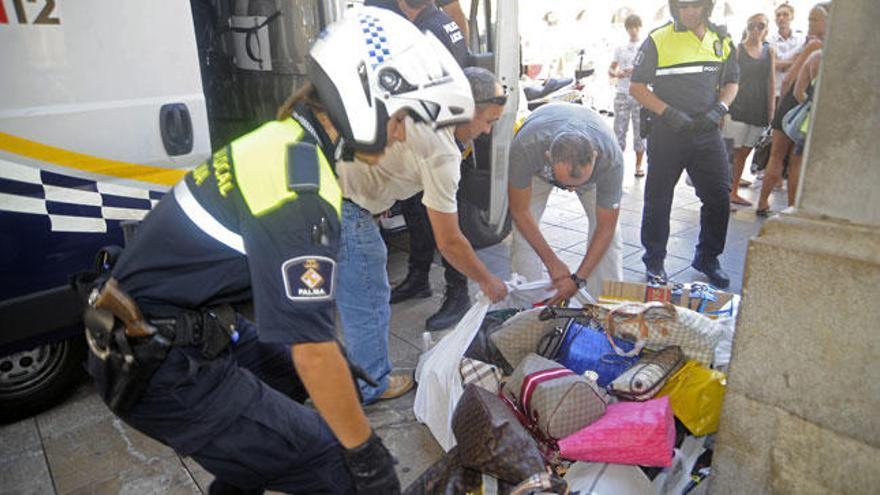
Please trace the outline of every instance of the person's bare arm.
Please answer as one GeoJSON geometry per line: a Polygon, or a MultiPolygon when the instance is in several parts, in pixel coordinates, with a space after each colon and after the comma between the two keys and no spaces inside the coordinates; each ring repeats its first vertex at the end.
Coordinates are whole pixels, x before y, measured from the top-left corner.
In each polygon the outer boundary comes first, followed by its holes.
{"type": "Polygon", "coordinates": [[[493,275],[477,256],[471,245],[460,230],[457,213],[445,213],[426,207],[427,212],[438,249],[446,260],[465,275],[479,284],[483,293],[487,295],[492,302],[498,302],[506,296],[507,292],[506,284],[497,277],[493,275]]]}
{"type": "Polygon", "coordinates": [[[319,412],[343,447],[349,449],[361,445],[369,438],[371,431],[369,423],[360,405],[348,365],[340,350],[338,343],[334,341],[315,343],[302,343],[291,346],[291,353],[297,373],[319,412]]]}
{"type": "Polygon", "coordinates": [[[802,66],[797,79],[795,83],[793,93],[795,98],[800,102],[806,101],[807,97],[807,91],[813,79],[817,76],[822,56],[822,51],[818,50],[813,52],[802,66]]]}
{"type": "Polygon", "coordinates": [[[617,78],[621,76],[620,75],[617,69],[619,65],[617,61],[612,61],[609,67],[608,73],[609,77],[613,78],[617,78]]]}
{"type": "Polygon", "coordinates": [[[768,122],[772,121],[775,113],[775,92],[776,76],[777,60],[775,48],[771,47],[769,48],[770,62],[771,63],[770,70],[770,75],[768,83],[768,122]]]}
{"type": "MultiPolygon", "coordinates": [[[[596,208],[597,225],[592,237],[589,241],[586,254],[575,274],[580,278],[585,279],[589,277],[607,251],[614,237],[619,215],[619,209],[596,208]]],[[[578,288],[573,281],[569,278],[553,282],[557,292],[549,302],[551,305],[558,304],[574,295],[578,288]]]]}
{"type": "Polygon", "coordinates": [[[790,90],[796,81],[801,67],[812,53],[817,50],[822,48],[823,44],[822,40],[816,39],[811,39],[795,59],[792,65],[783,80],[781,92],[783,95],[790,90]]]}
{"type": "Polygon", "coordinates": [[[788,72],[794,63],[796,57],[786,60],[778,60],[775,68],[781,72],[788,72]]]}
{"type": "Polygon", "coordinates": [[[719,100],[725,104],[729,108],[735,98],[738,91],[738,83],[726,83],[721,88],[719,96],[719,100]]]}
{"type": "Polygon", "coordinates": [[[571,274],[567,266],[558,258],[541,233],[538,223],[530,211],[531,193],[531,187],[520,189],[508,186],[509,211],[516,227],[544,264],[547,269],[552,280],[569,278],[571,274]]]}
{"type": "Polygon", "coordinates": [[[458,0],[456,0],[442,7],[443,11],[452,18],[454,22],[458,25],[467,44],[469,42],[469,31],[467,18],[464,13],[458,0]]]}
{"type": "Polygon", "coordinates": [[[640,104],[657,115],[661,115],[665,111],[668,106],[665,102],[658,97],[649,89],[645,83],[631,82],[630,85],[630,95],[634,97],[640,104]]]}

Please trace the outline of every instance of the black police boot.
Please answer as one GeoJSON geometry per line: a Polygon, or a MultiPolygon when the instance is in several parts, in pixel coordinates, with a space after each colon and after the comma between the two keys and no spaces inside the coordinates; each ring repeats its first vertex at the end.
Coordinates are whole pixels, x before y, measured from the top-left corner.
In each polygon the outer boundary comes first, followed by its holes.
{"type": "Polygon", "coordinates": [[[708,277],[711,284],[718,288],[723,289],[728,287],[730,283],[729,277],[721,267],[717,258],[706,258],[698,255],[694,260],[691,266],[708,277]]]}
{"type": "Polygon", "coordinates": [[[440,331],[455,325],[465,314],[471,306],[467,286],[451,285],[447,285],[442,306],[437,312],[426,320],[426,329],[430,331],[440,331]]]}
{"type": "Polygon", "coordinates": [[[646,280],[649,284],[654,285],[667,285],[668,277],[663,266],[662,261],[660,264],[654,265],[646,266],[646,280]]]}
{"type": "Polygon", "coordinates": [[[215,478],[209,486],[208,493],[210,495],[261,495],[265,492],[261,489],[244,490],[215,478]]]}
{"type": "Polygon", "coordinates": [[[426,271],[410,269],[407,274],[406,278],[398,285],[391,290],[390,303],[393,304],[414,298],[425,298],[430,297],[432,293],[428,277],[430,272],[426,271]]]}

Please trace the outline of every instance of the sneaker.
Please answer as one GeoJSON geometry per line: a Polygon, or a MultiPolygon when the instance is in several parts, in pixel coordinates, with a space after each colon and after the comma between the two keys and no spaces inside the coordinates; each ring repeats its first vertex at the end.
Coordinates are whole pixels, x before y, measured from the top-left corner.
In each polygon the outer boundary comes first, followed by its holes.
{"type": "Polygon", "coordinates": [[[661,286],[666,285],[668,281],[668,277],[663,266],[659,266],[661,267],[646,268],[646,280],[649,285],[661,286]]]}
{"type": "Polygon", "coordinates": [[[388,379],[388,385],[386,389],[379,398],[379,400],[387,400],[397,398],[407,393],[413,388],[415,383],[414,380],[410,374],[397,373],[399,374],[391,374],[388,379]]]}

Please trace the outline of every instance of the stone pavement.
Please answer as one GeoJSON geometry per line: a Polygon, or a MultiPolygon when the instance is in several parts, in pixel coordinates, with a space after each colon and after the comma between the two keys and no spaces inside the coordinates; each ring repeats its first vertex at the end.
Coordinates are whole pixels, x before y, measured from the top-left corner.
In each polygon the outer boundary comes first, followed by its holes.
{"type": "MultiPolygon", "coordinates": [[[[192,494],[205,493],[212,477],[191,459],[180,457],[168,448],[146,437],[115,418],[85,382],[65,403],[36,416],[13,424],[0,426],[0,494],[192,494]]],[[[412,392],[401,398],[366,407],[373,426],[399,460],[398,472],[405,487],[441,455],[442,451],[425,427],[416,422],[412,410],[414,396],[412,392]]],[[[424,321],[441,304],[443,283],[442,267],[435,265],[430,276],[435,294],[430,298],[393,305],[390,341],[391,358],[397,368],[414,369],[421,349],[424,321]]],[[[689,266],[699,230],[699,201],[682,179],[677,189],[671,217],[671,231],[666,268],[671,278],[677,281],[706,280],[689,266]]],[[[574,269],[585,253],[587,220],[575,195],[557,190],[552,196],[541,226],[549,242],[574,269]]],[[[633,178],[634,164],[628,161],[620,221],[624,244],[624,279],[643,280],[639,235],[644,179],[633,178]]],[[[732,277],[731,292],[740,292],[748,239],[757,233],[760,223],[752,209],[743,209],[732,214],[726,250],[721,263],[732,277]]],[[[479,253],[493,271],[503,278],[509,277],[509,240],[479,253]]],[[[395,247],[404,244],[405,236],[391,239],[392,248],[389,258],[389,274],[392,284],[404,278],[406,269],[406,254],[395,247]]],[[[771,200],[774,205],[785,204],[784,192],[776,192],[771,200]]],[[[740,193],[755,201],[758,184],[740,193]]]]}

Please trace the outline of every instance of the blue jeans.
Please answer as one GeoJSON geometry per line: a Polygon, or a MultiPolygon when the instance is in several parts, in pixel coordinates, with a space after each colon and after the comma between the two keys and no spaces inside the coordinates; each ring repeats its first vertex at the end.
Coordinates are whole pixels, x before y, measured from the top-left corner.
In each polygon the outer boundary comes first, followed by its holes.
{"type": "Polygon", "coordinates": [[[338,264],[336,300],[342,323],[346,350],[351,361],[364,369],[380,386],[375,388],[359,381],[360,389],[365,403],[375,402],[387,387],[391,368],[388,352],[390,313],[390,287],[387,274],[387,248],[381,236],[379,227],[368,211],[348,201],[344,201],[342,211],[342,231],[338,264]]]}

